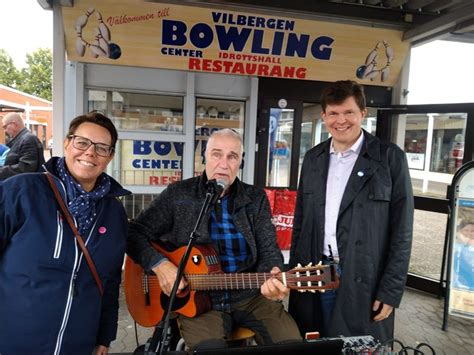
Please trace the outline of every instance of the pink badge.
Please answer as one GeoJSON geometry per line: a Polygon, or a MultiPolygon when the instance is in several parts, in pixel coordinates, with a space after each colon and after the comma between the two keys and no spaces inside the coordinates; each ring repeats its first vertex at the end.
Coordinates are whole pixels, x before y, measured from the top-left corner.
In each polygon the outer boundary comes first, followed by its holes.
{"type": "Polygon", "coordinates": [[[98,230],[100,234],[105,234],[107,230],[106,227],[102,226],[98,228],[98,230]]]}

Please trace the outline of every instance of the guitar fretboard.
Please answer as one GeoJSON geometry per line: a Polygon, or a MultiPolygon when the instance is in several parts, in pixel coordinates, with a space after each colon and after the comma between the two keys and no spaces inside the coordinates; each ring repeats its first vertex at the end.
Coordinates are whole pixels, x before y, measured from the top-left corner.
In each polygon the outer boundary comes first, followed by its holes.
{"type": "MultiPolygon", "coordinates": [[[[270,273],[231,273],[227,274],[186,274],[185,277],[191,290],[201,291],[210,290],[226,290],[249,289],[254,289],[258,288],[270,278],[274,278],[276,277],[270,273]]],[[[281,281],[282,277],[278,276],[276,278],[281,281]]]]}

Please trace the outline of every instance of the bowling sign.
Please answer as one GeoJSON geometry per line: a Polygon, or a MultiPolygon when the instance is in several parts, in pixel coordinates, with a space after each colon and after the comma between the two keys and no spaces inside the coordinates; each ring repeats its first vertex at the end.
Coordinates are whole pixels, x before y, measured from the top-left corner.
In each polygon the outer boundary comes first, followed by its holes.
{"type": "Polygon", "coordinates": [[[402,32],[393,30],[253,13],[242,11],[235,11],[133,0],[76,0],[72,7],[66,5],[62,8],[68,60],[83,62],[241,75],[327,81],[350,79],[371,85],[392,86],[396,83],[409,48],[409,44],[402,42],[402,32]]]}

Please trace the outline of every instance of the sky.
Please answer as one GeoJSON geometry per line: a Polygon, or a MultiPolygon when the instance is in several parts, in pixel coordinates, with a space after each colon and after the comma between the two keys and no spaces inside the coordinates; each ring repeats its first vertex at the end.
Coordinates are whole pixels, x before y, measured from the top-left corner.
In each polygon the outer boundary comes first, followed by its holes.
{"type": "Polygon", "coordinates": [[[34,51],[39,48],[52,48],[53,36],[53,12],[48,10],[43,10],[36,0],[0,0],[1,25],[0,34],[0,48],[5,49],[12,58],[16,67],[21,68],[26,67],[26,54],[34,51]]]}
{"type": "MultiPolygon", "coordinates": [[[[456,42],[440,41],[435,41],[412,49],[409,82],[408,104],[445,103],[474,102],[474,44],[468,44],[456,42]]],[[[39,48],[52,48],[53,36],[53,28],[52,11],[43,10],[36,0],[0,0],[0,12],[2,16],[0,35],[0,47],[6,50],[14,61],[16,66],[20,68],[25,66],[26,54],[34,51],[39,48]]]]}

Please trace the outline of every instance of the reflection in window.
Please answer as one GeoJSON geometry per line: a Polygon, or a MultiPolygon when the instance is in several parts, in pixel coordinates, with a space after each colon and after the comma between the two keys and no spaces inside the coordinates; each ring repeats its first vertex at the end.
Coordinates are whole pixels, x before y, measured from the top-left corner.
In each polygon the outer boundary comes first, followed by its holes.
{"type": "MultiPolygon", "coordinates": [[[[196,101],[196,118],[195,145],[194,176],[201,175],[205,167],[205,163],[204,159],[205,151],[209,137],[214,131],[224,128],[229,128],[234,130],[243,136],[244,130],[245,102],[237,101],[199,98],[196,101]]],[[[240,170],[239,176],[242,174],[240,170]]]]}
{"type": "Polygon", "coordinates": [[[271,108],[269,118],[269,133],[268,146],[267,169],[266,177],[267,176],[266,186],[277,187],[288,187],[290,182],[291,160],[291,154],[293,134],[294,109],[289,109],[271,108]]]}
{"type": "Polygon", "coordinates": [[[406,131],[405,136],[404,149],[407,154],[408,163],[410,169],[414,169],[423,170],[425,165],[426,151],[427,137],[428,117],[424,115],[418,116],[414,115],[410,115],[407,119],[406,131]]]}
{"type": "Polygon", "coordinates": [[[444,115],[435,116],[433,134],[432,152],[430,166],[430,171],[443,173],[454,174],[462,164],[464,153],[464,145],[466,114],[448,114],[444,115]]]}
{"type": "Polygon", "coordinates": [[[392,141],[398,142],[404,149],[406,153],[413,187],[415,194],[419,195],[446,198],[447,185],[451,184],[453,175],[462,164],[464,153],[464,142],[467,113],[429,113],[427,114],[416,114],[396,115],[392,120],[394,125],[392,141]]]}
{"type": "Polygon", "coordinates": [[[169,132],[183,132],[183,97],[114,91],[89,90],[88,95],[88,111],[97,110],[109,116],[114,122],[117,129],[136,130],[147,130],[169,132]]]}
{"type": "Polygon", "coordinates": [[[150,141],[144,140],[118,140],[114,157],[107,169],[107,173],[124,185],[165,186],[173,182],[181,180],[182,174],[182,159],[184,143],[176,142],[150,141]]]}

